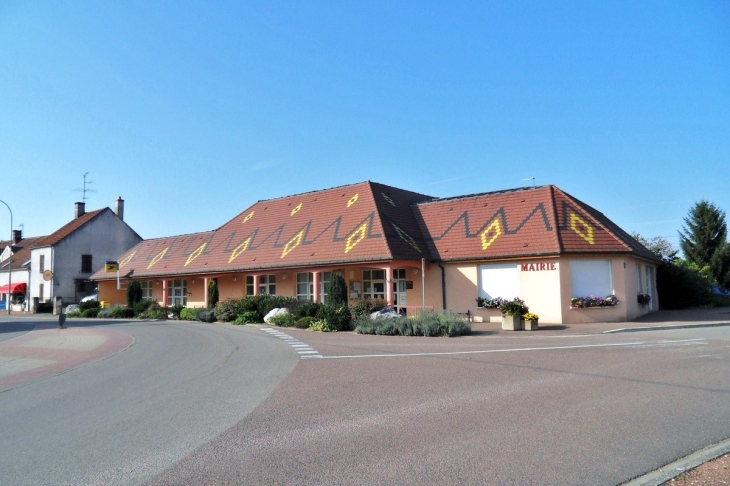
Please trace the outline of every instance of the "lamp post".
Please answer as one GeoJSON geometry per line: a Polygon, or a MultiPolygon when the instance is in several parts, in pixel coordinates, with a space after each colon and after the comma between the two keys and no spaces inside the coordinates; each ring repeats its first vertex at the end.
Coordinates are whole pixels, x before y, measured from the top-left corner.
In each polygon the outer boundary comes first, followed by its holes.
{"type": "Polygon", "coordinates": [[[10,213],[10,222],[9,257],[9,262],[8,293],[7,310],[7,314],[10,315],[11,313],[11,308],[10,300],[11,302],[12,282],[12,254],[13,230],[12,212],[8,204],[1,200],[0,202],[5,205],[10,213]]]}

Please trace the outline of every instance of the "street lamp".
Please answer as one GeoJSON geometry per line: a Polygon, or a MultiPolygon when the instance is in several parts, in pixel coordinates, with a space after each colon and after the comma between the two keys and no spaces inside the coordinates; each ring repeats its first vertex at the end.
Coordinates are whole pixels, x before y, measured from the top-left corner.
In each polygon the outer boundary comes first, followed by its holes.
{"type": "Polygon", "coordinates": [[[8,289],[7,314],[10,315],[11,313],[10,304],[12,288],[12,254],[13,230],[12,212],[8,204],[1,200],[0,201],[1,203],[5,205],[10,213],[10,224],[9,255],[9,266],[8,289]]]}

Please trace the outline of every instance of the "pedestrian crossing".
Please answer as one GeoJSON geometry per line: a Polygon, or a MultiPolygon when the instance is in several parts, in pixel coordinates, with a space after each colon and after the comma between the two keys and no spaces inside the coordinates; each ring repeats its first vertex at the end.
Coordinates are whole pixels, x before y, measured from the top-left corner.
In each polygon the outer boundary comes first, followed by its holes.
{"type": "Polygon", "coordinates": [[[322,355],[307,344],[277,329],[267,328],[261,328],[261,330],[284,341],[297,351],[302,359],[315,358],[322,358],[322,355]]]}

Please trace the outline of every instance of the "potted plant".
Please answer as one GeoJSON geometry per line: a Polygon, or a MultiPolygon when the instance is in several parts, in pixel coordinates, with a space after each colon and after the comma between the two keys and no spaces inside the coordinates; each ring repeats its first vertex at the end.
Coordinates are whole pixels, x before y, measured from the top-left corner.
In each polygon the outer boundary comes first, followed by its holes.
{"type": "Polygon", "coordinates": [[[536,314],[528,312],[522,316],[524,323],[524,330],[538,330],[538,324],[539,316],[536,314]]]}
{"type": "Polygon", "coordinates": [[[502,329],[515,331],[522,330],[522,316],[528,312],[529,310],[522,300],[517,297],[511,301],[504,302],[499,308],[502,314],[502,329]]]}
{"type": "Polygon", "coordinates": [[[648,294],[646,294],[639,292],[637,296],[637,303],[642,306],[645,306],[649,304],[651,300],[651,296],[648,294]]]}

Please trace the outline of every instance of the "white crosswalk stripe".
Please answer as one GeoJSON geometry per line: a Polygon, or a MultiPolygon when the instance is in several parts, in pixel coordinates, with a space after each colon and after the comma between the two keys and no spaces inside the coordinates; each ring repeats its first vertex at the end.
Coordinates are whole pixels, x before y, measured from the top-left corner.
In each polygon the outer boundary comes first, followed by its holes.
{"type": "Polygon", "coordinates": [[[276,329],[268,328],[261,328],[261,330],[271,335],[276,337],[289,344],[293,348],[295,349],[302,359],[309,358],[322,358],[322,355],[307,344],[298,339],[276,329]]]}

